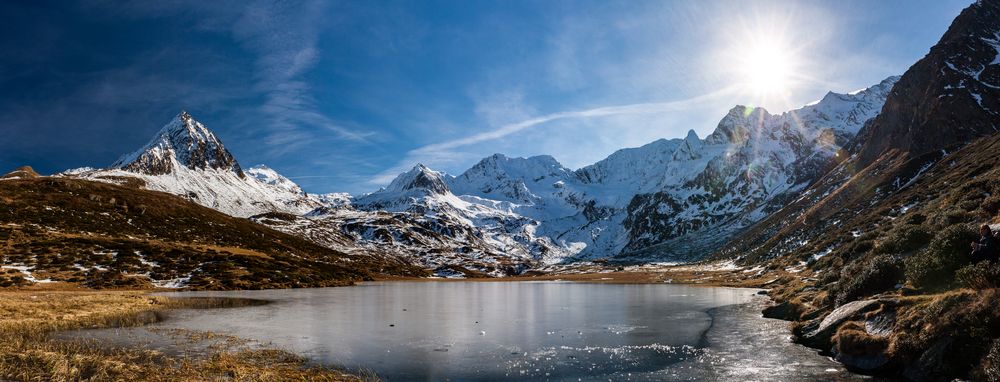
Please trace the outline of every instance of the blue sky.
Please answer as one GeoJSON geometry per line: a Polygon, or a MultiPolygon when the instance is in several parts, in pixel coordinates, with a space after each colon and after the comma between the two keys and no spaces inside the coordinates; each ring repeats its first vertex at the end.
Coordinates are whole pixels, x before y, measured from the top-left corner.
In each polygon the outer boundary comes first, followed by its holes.
{"type": "Polygon", "coordinates": [[[245,167],[264,162],[312,192],[371,192],[418,162],[456,175],[495,151],[512,156],[551,155],[572,169],[593,163],[620,148],[638,146],[660,138],[682,137],[691,128],[704,138],[734,104],[753,104],[778,113],[820,98],[829,90],[844,92],[860,89],[902,72],[929,50],[968,1],[438,1],[251,1],[118,2],[10,1],[0,3],[0,110],[3,136],[0,140],[0,170],[27,164],[46,174],[81,166],[106,167],[122,154],[138,148],[183,108],[216,132],[245,167]],[[782,85],[765,92],[751,85],[762,76],[749,69],[748,57],[755,58],[766,45],[765,67],[781,66],[782,85]]]}

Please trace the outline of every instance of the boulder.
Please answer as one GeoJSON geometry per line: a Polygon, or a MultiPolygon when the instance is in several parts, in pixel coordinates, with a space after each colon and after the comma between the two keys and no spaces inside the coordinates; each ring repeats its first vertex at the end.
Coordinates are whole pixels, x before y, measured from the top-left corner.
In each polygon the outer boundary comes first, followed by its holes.
{"type": "Polygon", "coordinates": [[[879,300],[863,300],[847,303],[837,308],[821,320],[814,320],[803,326],[799,340],[802,344],[811,347],[825,350],[830,349],[831,345],[830,339],[840,325],[850,319],[866,312],[878,306],[879,300]]]}

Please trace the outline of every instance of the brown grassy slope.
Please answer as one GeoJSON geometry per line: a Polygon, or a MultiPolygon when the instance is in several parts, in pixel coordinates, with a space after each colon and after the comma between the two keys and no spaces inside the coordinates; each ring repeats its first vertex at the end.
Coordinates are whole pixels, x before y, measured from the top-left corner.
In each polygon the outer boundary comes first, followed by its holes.
{"type": "Polygon", "coordinates": [[[995,304],[997,275],[983,274],[995,282],[977,284],[978,291],[967,289],[958,270],[968,264],[968,237],[978,224],[1000,222],[1000,135],[983,138],[946,154],[938,153],[910,159],[892,152],[870,167],[854,171],[848,162],[827,176],[804,198],[754,227],[735,242],[731,255],[741,254],[745,263],[766,265],[770,270],[799,269],[794,278],[776,284],[771,296],[792,304],[788,318],[802,321],[801,327],[808,328],[834,309],[851,301],[876,298],[887,301],[882,307],[889,311],[881,317],[896,317],[891,334],[880,338],[863,330],[866,317],[860,316],[840,327],[832,339],[840,357],[868,357],[884,355],[888,361],[881,371],[918,380],[981,377],[1000,361],[1000,305],[995,304]],[[953,247],[933,244],[957,232],[962,239],[953,247]],[[922,176],[909,183],[920,169],[924,169],[922,176]],[[935,281],[921,285],[913,281],[922,279],[935,281]],[[898,283],[918,290],[895,288],[898,283]],[[920,294],[911,299],[904,294],[920,294]],[[923,258],[934,261],[913,261],[923,258]]]}
{"type": "Polygon", "coordinates": [[[33,170],[33,168],[29,166],[22,166],[0,177],[0,179],[21,178],[35,178],[39,177],[39,174],[33,170]]]}
{"type": "MultiPolygon", "coordinates": [[[[183,359],[162,354],[153,350],[116,348],[87,341],[59,341],[49,338],[52,331],[84,328],[134,326],[155,321],[161,310],[174,307],[225,307],[227,302],[167,298],[136,292],[106,291],[102,292],[0,291],[0,380],[31,381],[126,380],[135,381],[195,381],[218,380],[253,381],[355,381],[360,379],[329,368],[306,366],[303,358],[280,350],[243,347],[239,341],[225,341],[223,346],[209,346],[210,354],[183,359]]],[[[200,333],[199,338],[213,337],[212,333],[200,333]]]]}
{"type": "MultiPolygon", "coordinates": [[[[150,287],[149,280],[167,280],[190,277],[189,287],[193,289],[245,289],[336,286],[371,278],[378,274],[420,275],[421,269],[371,256],[352,256],[320,246],[300,238],[272,230],[244,219],[235,218],[166,193],[132,189],[104,183],[74,179],[43,177],[38,179],[0,180],[0,252],[3,265],[17,264],[32,267],[35,278],[79,283],[91,287],[150,287]]],[[[0,287],[24,282],[8,269],[0,278],[0,287]]]]}

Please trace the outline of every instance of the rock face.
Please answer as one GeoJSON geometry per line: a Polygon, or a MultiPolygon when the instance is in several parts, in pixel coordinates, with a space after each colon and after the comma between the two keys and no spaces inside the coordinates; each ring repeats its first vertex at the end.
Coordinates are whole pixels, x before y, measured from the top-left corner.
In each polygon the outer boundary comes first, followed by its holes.
{"type": "Polygon", "coordinates": [[[864,144],[860,152],[860,165],[865,166],[871,163],[887,150],[895,149],[915,156],[970,141],[975,138],[995,133],[1000,129],[1000,1],[977,1],[966,9],[955,19],[949,29],[927,55],[906,71],[893,90],[882,111],[862,133],[864,144]]]}

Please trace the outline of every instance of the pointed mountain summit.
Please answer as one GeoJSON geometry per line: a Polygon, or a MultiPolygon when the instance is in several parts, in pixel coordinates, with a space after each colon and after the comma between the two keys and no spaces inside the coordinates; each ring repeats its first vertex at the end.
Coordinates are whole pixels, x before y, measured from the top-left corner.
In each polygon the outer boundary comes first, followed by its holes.
{"type": "Polygon", "coordinates": [[[148,175],[161,175],[175,173],[179,166],[191,169],[211,169],[231,171],[242,177],[243,171],[235,159],[213,132],[197,121],[187,111],[183,111],[161,129],[152,140],[140,149],[122,157],[110,167],[148,175]]]}
{"type": "Polygon", "coordinates": [[[738,105],[731,109],[718,125],[715,131],[706,138],[706,143],[711,144],[725,144],[742,145],[756,132],[762,129],[765,121],[771,116],[764,108],[738,105]]]}
{"type": "Polygon", "coordinates": [[[677,161],[680,160],[694,160],[701,157],[701,150],[704,144],[693,129],[688,131],[688,133],[679,146],[673,155],[673,160],[677,161]]]}
{"type": "Polygon", "coordinates": [[[434,194],[445,194],[450,192],[444,181],[441,173],[432,170],[422,164],[418,164],[410,170],[402,174],[392,181],[386,190],[392,192],[402,192],[414,190],[425,190],[434,194]]]}
{"type": "Polygon", "coordinates": [[[186,112],[181,112],[161,129],[150,142],[137,151],[123,156],[108,168],[102,169],[83,168],[65,171],[59,175],[119,184],[132,184],[142,188],[170,193],[233,216],[244,217],[275,211],[301,214],[320,206],[321,202],[304,193],[298,185],[265,166],[256,166],[245,173],[237,161],[213,132],[186,112]]]}

